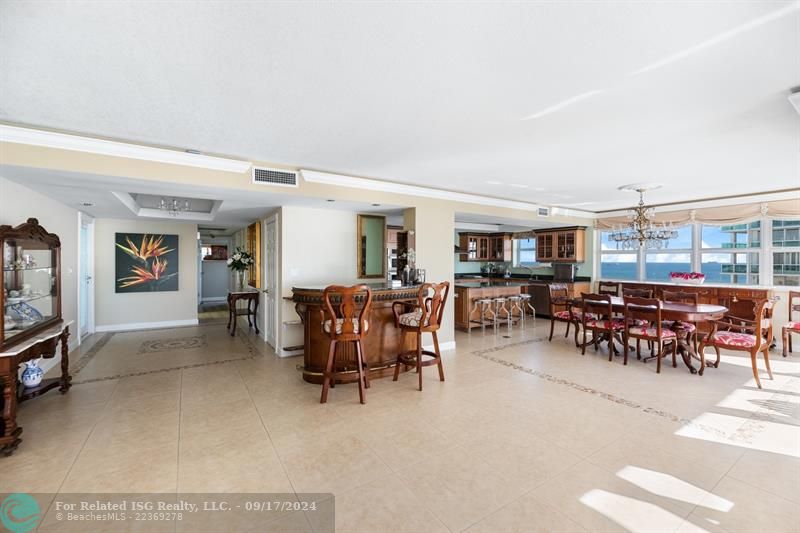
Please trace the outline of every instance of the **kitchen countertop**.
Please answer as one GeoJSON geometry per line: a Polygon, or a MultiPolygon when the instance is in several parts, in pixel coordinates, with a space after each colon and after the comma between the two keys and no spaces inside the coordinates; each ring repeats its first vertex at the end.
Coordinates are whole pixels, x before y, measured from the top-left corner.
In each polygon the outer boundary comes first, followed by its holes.
{"type": "Polygon", "coordinates": [[[520,281],[492,281],[488,282],[470,281],[462,281],[456,280],[454,287],[458,288],[477,289],[481,288],[504,287],[520,287],[527,286],[531,283],[520,281]]]}
{"type": "MultiPolygon", "coordinates": [[[[405,290],[414,289],[421,286],[418,284],[414,284],[394,286],[388,282],[367,282],[362,284],[364,284],[374,292],[383,292],[405,290]]],[[[354,281],[348,281],[350,282],[336,283],[331,283],[324,285],[308,285],[295,287],[291,287],[293,291],[299,291],[322,292],[327,286],[331,285],[354,286],[362,283],[354,281]]]]}

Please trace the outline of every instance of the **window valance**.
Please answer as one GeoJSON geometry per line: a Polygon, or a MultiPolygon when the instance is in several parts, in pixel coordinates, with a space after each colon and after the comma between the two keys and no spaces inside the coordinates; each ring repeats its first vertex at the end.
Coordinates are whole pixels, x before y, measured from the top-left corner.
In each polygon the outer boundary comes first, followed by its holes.
{"type": "MultiPolygon", "coordinates": [[[[673,211],[656,211],[653,222],[660,223],[671,223],[675,225],[680,225],[697,222],[715,225],[731,224],[744,222],[765,216],[771,218],[800,218],[800,197],[792,199],[758,203],[673,211]]],[[[595,227],[599,229],[611,229],[615,227],[628,224],[628,218],[626,214],[616,216],[599,218],[595,220],[595,227]]]]}

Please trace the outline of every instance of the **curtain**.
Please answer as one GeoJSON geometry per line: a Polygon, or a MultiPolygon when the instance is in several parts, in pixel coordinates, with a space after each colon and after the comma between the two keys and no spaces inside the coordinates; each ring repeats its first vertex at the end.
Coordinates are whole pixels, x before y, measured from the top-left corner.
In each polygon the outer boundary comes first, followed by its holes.
{"type": "MultiPolygon", "coordinates": [[[[656,211],[653,221],[659,223],[671,223],[676,226],[684,225],[693,222],[697,222],[714,225],[719,225],[745,222],[765,216],[772,218],[800,218],[800,197],[794,199],[748,204],[705,208],[693,210],[685,210],[661,212],[656,211]]],[[[629,221],[627,215],[615,216],[595,219],[595,227],[599,229],[611,229],[618,226],[627,226],[629,221]]]]}

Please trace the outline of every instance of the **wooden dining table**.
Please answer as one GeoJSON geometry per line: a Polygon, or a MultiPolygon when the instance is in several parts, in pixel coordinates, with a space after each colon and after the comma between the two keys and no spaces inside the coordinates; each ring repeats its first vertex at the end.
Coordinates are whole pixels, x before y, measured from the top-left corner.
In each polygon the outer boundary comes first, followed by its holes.
{"type": "MultiPolygon", "coordinates": [[[[728,312],[728,308],[723,306],[710,304],[694,304],[663,301],[661,312],[663,320],[673,321],[672,329],[676,334],[678,351],[687,367],[693,375],[699,370],[693,366],[692,359],[699,359],[698,355],[694,350],[693,344],[689,340],[690,331],[681,324],[684,322],[697,324],[708,321],[719,320],[728,312]]],[[[622,297],[612,296],[611,300],[612,310],[621,314],[624,310],[624,301],[622,297]]],[[[579,298],[575,298],[570,301],[574,307],[581,307],[583,301],[579,298]]],[[[714,366],[714,363],[706,362],[706,366],[714,366]]],[[[580,324],[579,319],[575,322],[580,324]]]]}

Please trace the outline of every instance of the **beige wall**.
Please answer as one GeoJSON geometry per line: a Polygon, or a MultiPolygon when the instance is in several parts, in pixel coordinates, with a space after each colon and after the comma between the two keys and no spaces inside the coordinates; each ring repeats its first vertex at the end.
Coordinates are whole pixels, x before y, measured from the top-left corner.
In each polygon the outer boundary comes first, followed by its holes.
{"type": "MultiPolygon", "coordinates": [[[[77,279],[78,275],[78,211],[31,190],[23,186],[0,177],[0,225],[17,226],[31,217],[37,218],[39,222],[46,230],[59,236],[62,248],[61,253],[62,290],[61,302],[63,320],[76,322],[70,327],[71,335],[69,343],[71,349],[79,344],[78,323],[77,279]]],[[[45,370],[56,365],[59,360],[58,357],[46,360],[42,366],[45,370]]]]}
{"type": "Polygon", "coordinates": [[[95,227],[95,311],[97,330],[134,329],[141,327],[158,327],[160,323],[188,324],[197,322],[197,224],[157,221],[142,221],[118,219],[97,219],[95,227]],[[179,235],[179,290],[167,292],[115,293],[115,236],[116,232],[175,234],[179,235]]]}

